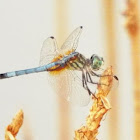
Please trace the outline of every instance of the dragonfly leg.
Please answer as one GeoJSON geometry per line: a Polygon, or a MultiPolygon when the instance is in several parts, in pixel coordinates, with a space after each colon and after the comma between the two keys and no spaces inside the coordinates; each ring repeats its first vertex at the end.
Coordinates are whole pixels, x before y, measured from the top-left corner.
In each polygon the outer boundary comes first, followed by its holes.
{"type": "Polygon", "coordinates": [[[90,72],[92,76],[102,77],[102,75],[100,74],[96,74],[95,72],[91,71],[90,72]]]}
{"type": "Polygon", "coordinates": [[[82,81],[83,81],[83,87],[88,91],[89,95],[92,95],[96,99],[98,98],[95,96],[95,94],[91,92],[87,84],[88,81],[89,83],[93,83],[92,79],[91,79],[90,74],[88,72],[86,72],[86,78],[84,72],[82,71],[82,81]],[[88,77],[89,77],[89,80],[88,77]],[[90,80],[90,81],[89,81],[90,80]]]}
{"type": "Polygon", "coordinates": [[[92,93],[88,87],[86,78],[83,70],[82,73],[82,80],[83,86],[88,92],[90,96],[92,93]]]}
{"type": "Polygon", "coordinates": [[[93,82],[89,82],[89,83],[97,85],[102,85],[109,86],[103,83],[93,82]]]}
{"type": "Polygon", "coordinates": [[[86,78],[87,82],[92,83],[93,82],[89,73],[86,71],[86,78]]]}
{"type": "Polygon", "coordinates": [[[113,76],[114,79],[118,81],[120,79],[115,75],[104,75],[98,74],[94,72],[91,70],[90,72],[92,76],[102,77],[109,76],[113,76]]]}
{"type": "Polygon", "coordinates": [[[102,85],[109,86],[107,85],[102,83],[94,82],[93,82],[91,77],[89,73],[87,71],[86,73],[86,78],[87,82],[92,83],[90,84],[102,85]]]}

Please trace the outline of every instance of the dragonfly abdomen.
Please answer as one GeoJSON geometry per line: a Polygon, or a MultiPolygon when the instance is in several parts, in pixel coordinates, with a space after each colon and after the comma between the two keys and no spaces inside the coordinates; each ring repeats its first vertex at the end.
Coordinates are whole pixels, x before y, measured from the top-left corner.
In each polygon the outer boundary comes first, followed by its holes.
{"type": "MultiPolygon", "coordinates": [[[[10,78],[13,77],[23,75],[32,73],[39,72],[43,70],[43,67],[36,67],[38,68],[33,68],[29,69],[16,71],[4,73],[2,74],[0,74],[0,79],[10,78]]],[[[44,68],[45,70],[45,67],[44,68]]]]}
{"type": "Polygon", "coordinates": [[[9,72],[0,74],[0,79],[10,78],[12,77],[28,74],[40,72],[47,71],[51,68],[55,66],[55,67],[59,67],[61,63],[60,61],[52,63],[46,65],[34,68],[22,70],[9,72]]]}

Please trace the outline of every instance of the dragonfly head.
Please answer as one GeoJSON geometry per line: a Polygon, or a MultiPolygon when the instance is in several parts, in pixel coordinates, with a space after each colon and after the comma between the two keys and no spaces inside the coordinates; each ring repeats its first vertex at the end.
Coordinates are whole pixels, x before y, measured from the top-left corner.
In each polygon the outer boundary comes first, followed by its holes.
{"type": "Polygon", "coordinates": [[[100,68],[104,63],[103,57],[99,57],[98,55],[94,54],[93,54],[90,59],[91,68],[96,71],[97,70],[101,69],[100,68]]]}

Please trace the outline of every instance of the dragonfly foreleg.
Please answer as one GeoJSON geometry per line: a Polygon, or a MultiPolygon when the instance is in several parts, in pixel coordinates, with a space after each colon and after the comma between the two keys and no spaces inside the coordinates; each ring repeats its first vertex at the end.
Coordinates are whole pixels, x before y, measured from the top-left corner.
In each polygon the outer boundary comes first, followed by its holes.
{"type": "Polygon", "coordinates": [[[90,69],[90,74],[93,76],[102,77],[106,76],[104,75],[98,74],[94,72],[91,70],[90,69]]]}
{"type": "Polygon", "coordinates": [[[86,79],[88,83],[99,85],[103,85],[108,86],[106,84],[95,82],[93,82],[91,77],[89,73],[87,71],[86,73],[86,79]]]}
{"type": "Polygon", "coordinates": [[[94,76],[100,77],[113,76],[113,78],[117,80],[118,81],[119,80],[117,76],[115,75],[104,75],[98,74],[91,70],[90,71],[91,75],[94,76]]]}

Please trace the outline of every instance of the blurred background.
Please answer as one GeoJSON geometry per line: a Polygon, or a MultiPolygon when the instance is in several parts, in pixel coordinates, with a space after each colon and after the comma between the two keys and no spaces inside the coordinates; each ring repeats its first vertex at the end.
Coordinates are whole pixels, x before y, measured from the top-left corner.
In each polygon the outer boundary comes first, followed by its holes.
{"type": "MultiPolygon", "coordinates": [[[[78,0],[42,0],[38,1],[32,0],[0,0],[0,51],[0,73],[17,70],[35,67],[39,65],[40,51],[44,40],[50,36],[54,36],[57,40],[59,46],[61,46],[70,33],[76,28],[82,25],[84,29],[81,35],[77,51],[83,54],[88,58],[93,54],[97,54],[104,57],[105,63],[104,69],[111,65],[113,66],[114,72],[119,78],[119,85],[109,94],[109,98],[112,108],[107,114],[101,124],[97,138],[100,140],[140,140],[140,91],[139,87],[140,77],[140,42],[139,15],[140,1],[138,0],[88,0],[84,1],[78,0]]],[[[12,78],[4,80],[0,80],[0,139],[4,139],[4,135],[5,127],[10,123],[12,118],[19,109],[23,109],[25,118],[24,119],[24,123],[17,137],[20,140],[44,140],[48,139],[53,140],[70,140],[74,139],[74,130],[81,127],[85,121],[92,103],[84,107],[74,107],[72,106],[59,96],[55,94],[51,86],[50,86],[45,72],[12,78]]]]}

